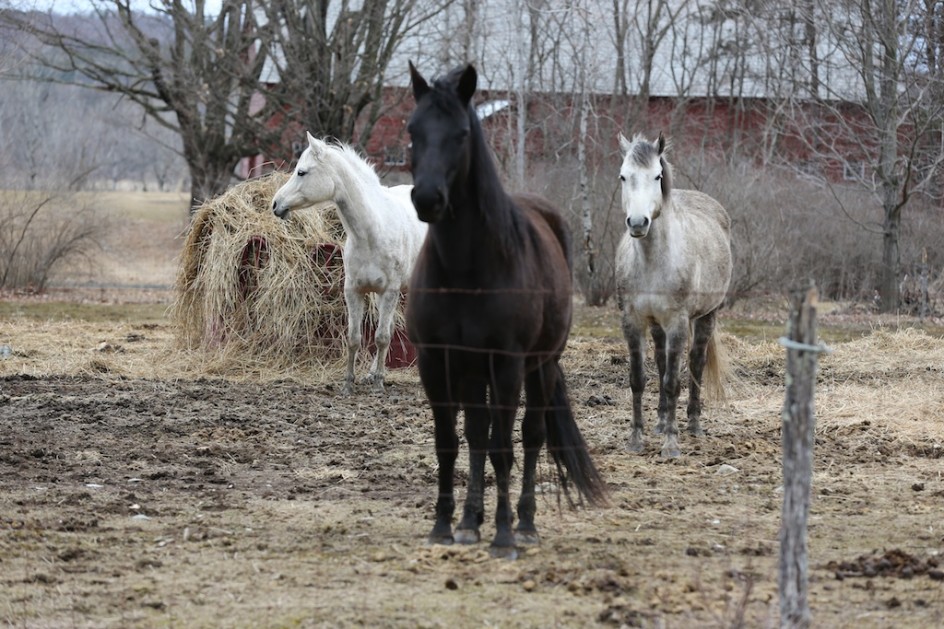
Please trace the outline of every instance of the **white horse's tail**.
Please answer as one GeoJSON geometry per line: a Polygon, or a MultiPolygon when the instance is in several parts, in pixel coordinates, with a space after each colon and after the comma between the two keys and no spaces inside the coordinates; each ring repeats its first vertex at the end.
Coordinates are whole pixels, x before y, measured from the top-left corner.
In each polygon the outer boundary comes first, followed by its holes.
{"type": "Polygon", "coordinates": [[[705,369],[703,375],[704,390],[714,399],[719,401],[723,404],[727,403],[726,386],[735,379],[735,372],[728,354],[718,338],[717,322],[707,345],[705,369]]]}

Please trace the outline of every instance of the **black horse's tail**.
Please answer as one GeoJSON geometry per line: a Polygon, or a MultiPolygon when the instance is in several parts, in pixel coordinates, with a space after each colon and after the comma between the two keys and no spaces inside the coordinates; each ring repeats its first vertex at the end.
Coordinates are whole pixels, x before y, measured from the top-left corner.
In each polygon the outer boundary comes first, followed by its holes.
{"type": "Polygon", "coordinates": [[[559,364],[555,364],[557,379],[550,406],[545,416],[548,449],[556,465],[563,491],[569,502],[573,505],[569,490],[571,484],[576,488],[580,496],[593,506],[607,506],[608,498],[605,483],[590,456],[587,447],[574,418],[567,393],[564,375],[559,364]]]}

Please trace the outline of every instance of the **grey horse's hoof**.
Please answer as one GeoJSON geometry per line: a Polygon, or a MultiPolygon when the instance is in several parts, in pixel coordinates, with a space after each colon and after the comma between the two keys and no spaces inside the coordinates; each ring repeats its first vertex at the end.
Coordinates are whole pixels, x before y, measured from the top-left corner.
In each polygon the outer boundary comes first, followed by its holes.
{"type": "Polygon", "coordinates": [[[540,544],[540,538],[536,530],[525,531],[521,530],[516,530],[514,534],[515,536],[515,543],[519,546],[536,546],[540,544]]]}

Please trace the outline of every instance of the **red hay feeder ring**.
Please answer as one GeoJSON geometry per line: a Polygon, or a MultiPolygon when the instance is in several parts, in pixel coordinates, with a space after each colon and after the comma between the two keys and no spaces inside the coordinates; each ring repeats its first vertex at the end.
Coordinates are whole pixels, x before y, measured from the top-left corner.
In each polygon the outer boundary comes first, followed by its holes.
{"type": "MultiPolygon", "coordinates": [[[[267,264],[269,257],[268,243],[263,235],[250,237],[242,251],[238,279],[241,299],[247,299],[256,287],[257,272],[267,264]]],[[[416,363],[417,353],[402,327],[397,326],[394,330],[384,365],[389,369],[409,367],[416,363]]],[[[333,243],[322,243],[315,246],[310,255],[315,263],[327,269],[338,272],[343,282],[343,250],[340,245],[333,243]]],[[[363,343],[372,354],[376,353],[375,328],[368,320],[363,323],[363,343]]],[[[327,342],[333,340],[333,336],[329,330],[320,327],[315,334],[318,341],[327,342]]],[[[322,295],[338,298],[340,290],[337,286],[326,285],[322,287],[322,295]]],[[[401,307],[405,302],[405,298],[401,295],[401,307]]]]}

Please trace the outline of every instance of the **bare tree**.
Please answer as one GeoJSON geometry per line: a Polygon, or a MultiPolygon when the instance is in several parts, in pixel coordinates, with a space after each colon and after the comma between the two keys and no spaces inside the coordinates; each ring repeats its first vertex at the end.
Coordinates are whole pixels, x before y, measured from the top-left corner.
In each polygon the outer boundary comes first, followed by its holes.
{"type": "Polygon", "coordinates": [[[793,136],[800,141],[816,162],[823,165],[823,178],[827,183],[838,175],[870,191],[882,211],[881,225],[867,222],[855,208],[842,208],[847,215],[867,230],[882,236],[882,267],[878,286],[881,310],[888,312],[898,309],[901,274],[901,240],[902,212],[919,195],[941,196],[939,169],[944,160],[941,128],[944,121],[944,91],[938,59],[941,29],[938,4],[919,0],[849,0],[839,3],[814,0],[818,34],[839,52],[845,68],[837,68],[825,59],[812,60],[808,85],[819,87],[820,97],[814,101],[793,99],[791,103],[793,136]],[[842,73],[851,68],[856,74],[842,73]]]}
{"type": "MultiPolygon", "coordinates": [[[[376,0],[361,3],[333,0],[282,0],[259,3],[268,24],[273,25],[271,38],[267,40],[267,55],[277,75],[265,90],[265,99],[292,122],[291,129],[303,128],[318,136],[330,136],[364,145],[384,110],[382,94],[388,67],[403,43],[418,32],[421,26],[444,11],[451,0],[376,0]]],[[[467,2],[468,20],[474,20],[475,2],[467,2]]]]}
{"type": "Polygon", "coordinates": [[[63,21],[39,14],[8,12],[2,16],[2,26],[27,31],[46,46],[34,55],[42,65],[60,74],[55,80],[71,82],[99,90],[117,93],[139,106],[153,120],[180,135],[183,154],[190,172],[192,205],[221,192],[230,184],[234,167],[242,156],[258,152],[261,138],[266,138],[266,115],[253,100],[266,57],[257,51],[257,39],[267,36],[256,20],[254,0],[224,0],[218,16],[206,14],[205,0],[155,0],[149,4],[154,13],[143,14],[132,10],[132,0],[89,0],[95,19],[93,24],[75,24],[75,20],[63,21]]]}

